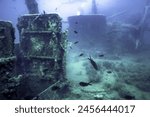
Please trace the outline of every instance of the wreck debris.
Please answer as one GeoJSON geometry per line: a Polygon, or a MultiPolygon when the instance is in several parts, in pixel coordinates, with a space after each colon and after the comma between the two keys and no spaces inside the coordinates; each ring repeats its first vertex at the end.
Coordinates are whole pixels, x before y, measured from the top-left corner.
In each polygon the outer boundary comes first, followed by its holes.
{"type": "Polygon", "coordinates": [[[128,11],[124,10],[122,11],[121,11],[112,15],[107,18],[107,20],[109,20],[113,18],[115,18],[121,15],[123,15],[128,11]]]}
{"type": "Polygon", "coordinates": [[[14,29],[11,23],[9,22],[4,21],[0,21],[0,99],[16,99],[17,95],[16,93],[16,89],[19,84],[20,83],[16,80],[15,79],[13,80],[11,79],[15,78],[15,72],[16,74],[15,68],[16,58],[14,54],[14,40],[15,38],[14,33],[14,29]]]}
{"type": "Polygon", "coordinates": [[[98,8],[97,10],[96,0],[92,0],[92,11],[91,9],[92,14],[98,14],[98,8]]]}
{"type": "Polygon", "coordinates": [[[38,2],[37,4],[36,0],[25,0],[25,3],[28,9],[30,15],[31,14],[38,14],[39,13],[38,6],[38,2]]]}
{"type": "Polygon", "coordinates": [[[57,14],[43,14],[41,15],[25,15],[19,18],[18,21],[18,28],[20,35],[20,42],[23,59],[22,68],[23,66],[23,73],[26,75],[23,75],[24,82],[22,84],[21,88],[22,90],[25,86],[27,89],[27,91],[25,91],[24,98],[29,95],[33,97],[32,98],[39,94],[39,99],[40,97],[40,93],[42,92],[53,84],[57,82],[59,80],[65,81],[65,52],[66,44],[65,46],[66,38],[66,34],[62,32],[62,28],[61,19],[57,14]],[[23,85],[28,84],[28,87],[23,85]],[[42,83],[40,82],[43,81],[42,83]]]}
{"type": "Polygon", "coordinates": [[[15,38],[14,33],[14,28],[13,28],[11,23],[10,22],[0,21],[0,45],[1,43],[0,50],[0,57],[8,57],[13,56],[14,42],[15,38]]]}

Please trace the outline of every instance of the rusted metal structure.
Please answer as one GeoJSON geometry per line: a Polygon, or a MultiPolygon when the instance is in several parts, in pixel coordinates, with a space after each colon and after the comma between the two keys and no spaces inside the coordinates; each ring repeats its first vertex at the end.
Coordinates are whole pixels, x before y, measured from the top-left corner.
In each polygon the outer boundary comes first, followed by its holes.
{"type": "Polygon", "coordinates": [[[38,14],[39,13],[38,4],[36,0],[25,0],[26,5],[29,12],[29,14],[38,14]]]}
{"type": "Polygon", "coordinates": [[[0,99],[12,99],[16,98],[16,88],[18,84],[14,77],[15,77],[15,72],[16,74],[15,68],[16,58],[13,51],[14,51],[14,42],[15,38],[14,33],[14,29],[11,23],[9,22],[4,21],[0,21],[0,99]]]}
{"type": "MultiPolygon", "coordinates": [[[[22,70],[24,75],[23,76],[22,85],[20,88],[20,97],[24,97],[31,98],[41,95],[41,92],[47,88],[54,84],[57,84],[58,81],[60,86],[61,85],[60,81],[64,82],[66,80],[65,77],[65,40],[66,38],[64,33],[62,33],[62,29],[61,18],[56,14],[42,14],[40,15],[27,15],[23,16],[18,19],[18,28],[20,35],[20,43],[22,60],[22,70]]],[[[41,99],[43,99],[42,96],[41,99]]]]}
{"type": "Polygon", "coordinates": [[[92,47],[89,45],[93,44],[92,48],[93,47],[99,47],[104,38],[104,35],[106,32],[105,33],[107,24],[106,19],[107,18],[103,15],[81,15],[79,16],[71,16],[68,18],[69,26],[69,32],[68,36],[69,40],[74,41],[78,40],[79,42],[80,40],[80,47],[87,48],[92,47]],[[96,42],[98,43],[95,43],[96,42]]]}

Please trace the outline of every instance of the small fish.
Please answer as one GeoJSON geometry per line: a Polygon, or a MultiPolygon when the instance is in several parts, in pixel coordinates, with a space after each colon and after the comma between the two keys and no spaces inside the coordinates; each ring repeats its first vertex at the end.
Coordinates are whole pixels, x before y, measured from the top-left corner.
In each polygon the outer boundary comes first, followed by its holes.
{"type": "Polygon", "coordinates": [[[70,49],[74,49],[71,47],[70,45],[70,49]]]}
{"type": "Polygon", "coordinates": [[[100,54],[99,57],[104,57],[104,54],[100,54]]]}
{"type": "Polygon", "coordinates": [[[53,91],[59,90],[61,88],[58,86],[54,86],[50,89],[53,91]]]}
{"type": "Polygon", "coordinates": [[[55,8],[55,12],[56,11],[59,9],[55,8]]]}
{"type": "Polygon", "coordinates": [[[73,42],[67,42],[68,44],[68,48],[72,49],[73,42]]]}
{"type": "Polygon", "coordinates": [[[79,42],[80,41],[76,41],[75,43],[74,41],[74,44],[78,44],[79,42]]]}
{"type": "Polygon", "coordinates": [[[90,62],[95,70],[98,70],[98,67],[96,63],[91,57],[90,55],[90,58],[87,58],[91,61],[90,62]]]}
{"type": "Polygon", "coordinates": [[[108,74],[109,72],[109,74],[113,72],[111,71],[107,71],[108,74]]]}
{"type": "Polygon", "coordinates": [[[76,24],[78,24],[77,20],[75,23],[76,24]]]}
{"type": "Polygon", "coordinates": [[[91,85],[93,85],[89,82],[90,83],[84,82],[80,82],[79,85],[83,87],[85,87],[91,85]]]}
{"type": "Polygon", "coordinates": [[[75,31],[73,32],[76,34],[79,32],[75,31]]]}
{"type": "Polygon", "coordinates": [[[80,57],[84,55],[82,52],[79,56],[80,57]]]}

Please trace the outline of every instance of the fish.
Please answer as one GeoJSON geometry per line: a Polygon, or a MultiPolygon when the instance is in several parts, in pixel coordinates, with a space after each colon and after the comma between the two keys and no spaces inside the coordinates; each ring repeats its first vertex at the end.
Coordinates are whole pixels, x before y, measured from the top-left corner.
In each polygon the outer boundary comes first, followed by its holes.
{"type": "Polygon", "coordinates": [[[99,57],[104,57],[104,54],[100,54],[99,57]]]}
{"type": "Polygon", "coordinates": [[[68,46],[71,50],[72,48],[72,46],[73,42],[67,42],[68,44],[68,46]]]}
{"type": "Polygon", "coordinates": [[[75,23],[76,24],[78,24],[77,20],[75,23]]]}
{"type": "Polygon", "coordinates": [[[70,49],[74,49],[71,47],[70,45],[70,49]]]}
{"type": "Polygon", "coordinates": [[[108,74],[109,72],[109,74],[113,72],[111,71],[107,71],[108,74]]]}
{"type": "Polygon", "coordinates": [[[78,44],[79,42],[80,41],[76,41],[75,43],[74,41],[74,44],[78,44]]]}
{"type": "Polygon", "coordinates": [[[60,87],[58,86],[54,86],[50,88],[52,89],[50,90],[55,91],[60,89],[60,87]]]}
{"type": "Polygon", "coordinates": [[[95,70],[98,70],[98,67],[96,63],[91,57],[90,55],[90,58],[88,58],[90,62],[95,70]]]}
{"type": "Polygon", "coordinates": [[[74,33],[77,34],[78,33],[75,29],[74,33]]]}
{"type": "Polygon", "coordinates": [[[92,82],[86,83],[88,82],[80,82],[79,85],[83,87],[85,87],[93,84],[90,83],[92,82]]]}
{"type": "Polygon", "coordinates": [[[84,55],[84,53],[82,53],[78,56],[80,57],[84,55]]]}

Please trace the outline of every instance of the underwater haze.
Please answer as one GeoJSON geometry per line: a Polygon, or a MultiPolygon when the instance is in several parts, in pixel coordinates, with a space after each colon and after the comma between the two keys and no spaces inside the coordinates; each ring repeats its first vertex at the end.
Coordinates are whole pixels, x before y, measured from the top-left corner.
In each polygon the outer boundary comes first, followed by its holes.
{"type": "MultiPolygon", "coordinates": [[[[148,100],[150,99],[150,0],[35,0],[36,2],[35,9],[30,9],[27,4],[26,0],[0,0],[0,20],[11,21],[15,29],[15,43],[20,43],[20,40],[24,38],[18,30],[17,26],[18,22],[18,18],[33,11],[30,15],[37,15],[32,21],[37,20],[40,16],[50,14],[57,14],[61,17],[62,33],[67,35],[65,42],[57,43],[55,50],[61,47],[61,57],[65,56],[61,65],[65,65],[65,73],[63,74],[68,84],[63,88],[60,86],[55,86],[50,89],[55,92],[53,95],[57,94],[53,99],[76,100],[137,100],[141,99],[148,100]],[[56,93],[64,94],[61,96],[56,93]]],[[[49,81],[43,80],[45,74],[48,73],[48,70],[53,71],[52,66],[48,69],[38,67],[39,71],[43,70],[41,73],[42,81],[34,82],[35,77],[31,80],[33,84],[36,83],[42,84],[41,82],[46,82],[44,86],[37,85],[40,90],[33,88],[34,90],[29,93],[27,91],[25,96],[21,92],[21,99],[34,99],[38,97],[40,99],[52,99],[48,93],[46,94],[47,98],[40,98],[40,95],[49,90],[49,81]]],[[[47,41],[47,32],[46,33],[46,37],[43,38],[43,33],[40,32],[41,35],[37,38],[31,36],[31,43],[28,44],[24,44],[25,51],[30,51],[30,47],[35,45],[34,49],[38,51],[42,48],[47,47],[47,42],[44,46],[42,39],[47,41]]],[[[43,55],[36,55],[36,52],[31,52],[34,57],[33,61],[40,56],[40,60],[49,53],[53,46],[47,51],[46,49],[41,49],[43,55]]],[[[52,19],[53,27],[57,26],[59,31],[59,18],[54,15],[58,21],[52,19]]],[[[31,90],[27,86],[25,90],[31,90]]],[[[39,30],[40,30],[42,23],[40,23],[39,30]]],[[[56,36],[61,37],[57,32],[56,36]]],[[[54,58],[54,62],[59,61],[54,58]]],[[[49,65],[53,65],[53,63],[47,63],[49,65]]],[[[45,58],[46,62],[50,59],[45,58]]],[[[59,70],[57,74],[62,73],[59,70]]],[[[43,22],[49,18],[45,18],[43,22]]],[[[22,60],[21,57],[17,60],[22,60]]],[[[35,62],[38,64],[39,60],[35,62]]],[[[52,35],[56,32],[57,28],[52,35]]],[[[26,64],[30,64],[27,61],[26,64]]]]}
{"type": "MultiPolygon", "coordinates": [[[[43,13],[43,9],[46,13],[58,13],[61,17],[63,19],[66,21],[69,16],[76,15],[80,12],[84,15],[91,14],[91,1],[93,0],[37,0],[37,1],[39,8],[40,13],[43,13]]],[[[110,17],[115,14],[123,11],[127,11],[125,15],[127,20],[127,18],[132,18],[132,15],[136,17],[138,15],[142,14],[142,10],[145,4],[145,1],[139,0],[97,0],[97,4],[99,13],[101,14],[105,14],[106,16],[110,16],[110,17]]],[[[28,14],[28,12],[27,8],[25,4],[25,0],[0,0],[0,20],[7,20],[12,21],[12,22],[15,28],[17,23],[17,18],[25,14],[28,14]]],[[[19,38],[17,33],[15,42],[17,43],[19,42],[19,38]]],[[[17,29],[16,27],[16,32],[18,32],[17,29]]],[[[123,21],[124,18],[122,18],[123,21]]],[[[125,17],[123,16],[122,16],[121,17],[125,17]]]]}

